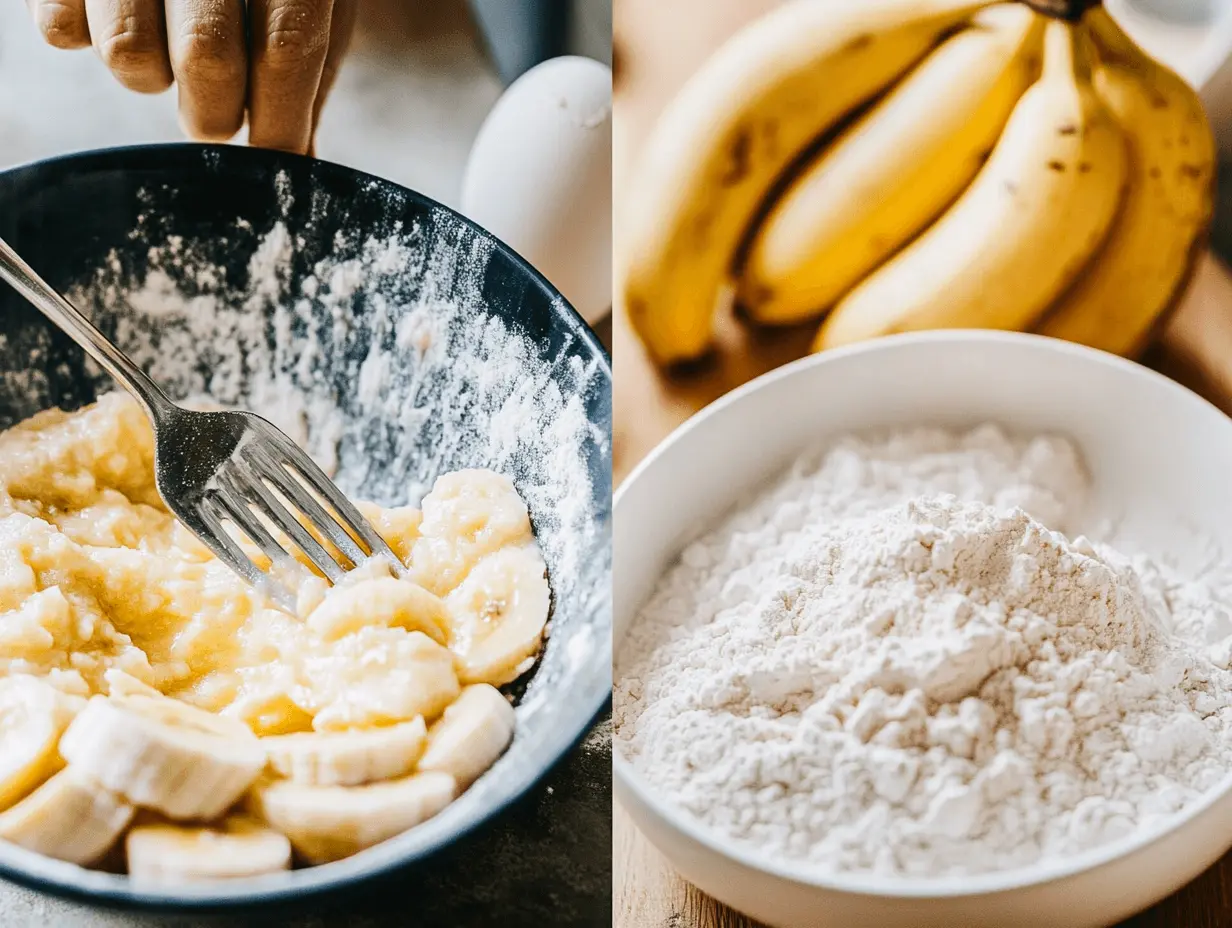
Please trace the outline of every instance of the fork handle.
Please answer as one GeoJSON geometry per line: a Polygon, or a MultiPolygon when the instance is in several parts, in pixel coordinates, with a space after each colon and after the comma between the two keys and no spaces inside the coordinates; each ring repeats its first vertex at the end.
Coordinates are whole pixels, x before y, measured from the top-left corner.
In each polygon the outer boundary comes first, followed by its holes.
{"type": "Polygon", "coordinates": [[[0,276],[76,342],[115,379],[137,399],[155,422],[174,409],[173,404],[156,384],[105,336],[74,306],[40,277],[4,240],[0,237],[0,276]]]}

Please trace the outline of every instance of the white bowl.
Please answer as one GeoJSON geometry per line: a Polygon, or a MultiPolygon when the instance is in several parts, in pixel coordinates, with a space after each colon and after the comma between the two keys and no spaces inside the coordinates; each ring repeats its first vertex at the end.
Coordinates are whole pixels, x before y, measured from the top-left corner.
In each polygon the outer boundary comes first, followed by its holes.
{"type": "MultiPolygon", "coordinates": [[[[679,550],[749,489],[777,472],[806,447],[850,432],[915,424],[961,427],[992,421],[1017,432],[1060,432],[1079,444],[1094,480],[1094,519],[1120,517],[1118,541],[1185,560],[1198,554],[1185,546],[1197,529],[1232,551],[1232,420],[1175,383],[1136,364],[1052,339],[1005,333],[951,331],[894,337],[801,360],[757,379],[707,408],[666,439],[625,482],[615,499],[614,642],[617,650],[640,607],[679,550]]],[[[1065,860],[972,877],[926,880],[835,874],[764,858],[712,832],[660,796],[620,754],[618,740],[614,768],[616,795],[641,830],[685,878],[721,901],[772,926],[946,928],[969,926],[1083,928],[1114,923],[1168,895],[1202,872],[1232,845],[1232,777],[1164,826],[1065,860]]]]}

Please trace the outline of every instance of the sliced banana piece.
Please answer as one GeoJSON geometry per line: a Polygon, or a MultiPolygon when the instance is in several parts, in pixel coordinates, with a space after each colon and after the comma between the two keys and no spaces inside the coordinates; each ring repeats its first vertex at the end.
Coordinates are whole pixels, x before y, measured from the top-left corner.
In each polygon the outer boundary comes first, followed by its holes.
{"type": "Polygon", "coordinates": [[[198,827],[159,823],[134,826],[127,836],[125,846],[129,874],[135,881],[166,883],[243,878],[290,869],[291,845],[284,835],[246,816],[233,815],[216,825],[198,827]]]}
{"type": "Polygon", "coordinates": [[[242,723],[212,714],[173,699],[142,696],[94,697],[69,727],[60,742],[60,753],[69,763],[105,787],[121,794],[135,804],[157,810],[175,819],[204,820],[215,818],[233,804],[255,780],[265,765],[266,755],[256,737],[242,723]]]}
{"type": "Polygon", "coordinates": [[[515,721],[514,709],[498,690],[487,684],[467,686],[432,729],[427,748],[418,765],[420,771],[435,771],[449,774],[454,778],[460,790],[464,790],[490,768],[506,749],[513,737],[515,721]]]}
{"type": "Polygon", "coordinates": [[[384,577],[334,588],[308,616],[307,624],[322,640],[333,641],[368,625],[402,628],[423,633],[441,645],[447,644],[450,622],[448,610],[441,599],[416,583],[391,577],[384,577]]]}
{"type": "Polygon", "coordinates": [[[444,773],[428,772],[401,779],[362,786],[312,786],[284,780],[262,783],[249,794],[249,810],[289,838],[296,852],[308,863],[319,864],[342,859],[397,835],[429,819],[447,806],[456,794],[456,784],[452,777],[444,773]]]}
{"type": "Polygon", "coordinates": [[[60,736],[76,712],[86,704],[84,699],[65,695],[37,678],[26,675],[18,675],[0,680],[0,812],[13,805],[64,766],[56,750],[60,736]]]}
{"type": "Polygon", "coordinates": [[[312,727],[318,731],[342,731],[398,724],[422,715],[427,721],[438,717],[460,692],[455,653],[422,633],[388,628],[366,627],[331,644],[326,652],[309,657],[302,666],[303,692],[313,711],[312,727]]]}
{"type": "Polygon", "coordinates": [[[261,744],[268,754],[270,767],[283,777],[313,785],[355,785],[400,777],[410,773],[423,752],[426,742],[426,724],[421,716],[411,721],[397,725],[364,730],[332,732],[307,732],[261,738],[261,744]]]}
{"type": "Polygon", "coordinates": [[[104,679],[108,686],[108,694],[112,696],[142,696],[155,699],[164,698],[164,694],[160,691],[136,677],[118,668],[110,668],[104,672],[104,679]]]}
{"type": "Polygon", "coordinates": [[[432,592],[442,596],[455,588],[482,558],[508,545],[521,545],[533,539],[527,508],[509,477],[487,470],[463,470],[440,476],[423,501],[423,517],[418,538],[411,551],[411,578],[432,592]]]}
{"type": "Polygon", "coordinates": [[[511,681],[521,674],[540,648],[550,605],[550,594],[544,559],[534,543],[499,550],[479,561],[460,585],[445,600],[454,619],[452,648],[460,657],[459,679],[464,683],[489,683],[497,685],[511,681]]]}
{"type": "Polygon", "coordinates": [[[35,852],[80,865],[92,864],[111,848],[133,817],[135,809],[120,796],[91,781],[82,771],[69,767],[59,772],[19,803],[0,815],[0,838],[35,852]]]}
{"type": "Polygon", "coordinates": [[[385,509],[373,503],[362,501],[356,501],[356,506],[388,544],[395,554],[404,564],[408,562],[414,542],[418,537],[423,514],[420,510],[410,506],[385,509]]]}

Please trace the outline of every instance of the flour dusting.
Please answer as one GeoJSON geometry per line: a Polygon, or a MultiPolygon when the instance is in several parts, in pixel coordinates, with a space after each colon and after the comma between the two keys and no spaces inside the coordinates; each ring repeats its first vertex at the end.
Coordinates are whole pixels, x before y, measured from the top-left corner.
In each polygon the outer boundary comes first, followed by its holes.
{"type": "Polygon", "coordinates": [[[644,778],[703,823],[763,853],[829,870],[923,877],[1002,870],[1081,852],[1151,826],[1194,802],[1232,770],[1232,586],[1218,576],[1187,578],[1143,556],[1128,557],[1105,545],[1063,534],[1086,508],[1088,481],[1074,446],[1057,438],[1013,439],[992,426],[960,434],[920,429],[870,439],[850,438],[799,460],[790,471],[688,547],[662,580],[633,626],[619,656],[615,702],[616,743],[644,778]]]}
{"type": "MultiPolygon", "coordinates": [[[[489,311],[483,290],[490,246],[442,209],[429,236],[416,226],[388,236],[354,239],[338,234],[328,257],[305,269],[296,266],[300,244],[281,221],[260,236],[242,275],[207,260],[204,247],[177,236],[152,240],[144,275],[126,274],[117,257],[74,296],[82,305],[93,305],[102,323],[140,366],[175,397],[251,409],[269,418],[309,451],[348,493],[386,505],[417,503],[439,473],[464,467],[487,467],[512,476],[530,508],[558,598],[597,582],[602,573],[581,563],[597,542],[587,444],[608,442],[588,422],[586,399],[601,386],[596,365],[563,351],[551,359],[532,340],[489,311]]],[[[283,183],[278,190],[284,211],[295,202],[283,183]]],[[[235,236],[255,236],[248,223],[236,223],[235,236]]]]}

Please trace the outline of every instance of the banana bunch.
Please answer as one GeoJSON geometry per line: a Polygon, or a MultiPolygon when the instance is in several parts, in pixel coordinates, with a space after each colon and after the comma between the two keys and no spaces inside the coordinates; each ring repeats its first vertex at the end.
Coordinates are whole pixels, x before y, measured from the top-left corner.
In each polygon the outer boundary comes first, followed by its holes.
{"type": "Polygon", "coordinates": [[[993,328],[1040,332],[1130,356],[1143,348],[1186,285],[1213,213],[1215,146],[1200,100],[1183,79],[1146,56],[1097,2],[966,2],[962,0],[874,0],[848,5],[791,0],[720,47],[665,110],[645,146],[628,218],[618,286],[631,323],[656,361],[666,365],[699,357],[709,348],[714,314],[732,298],[748,322],[772,326],[824,319],[814,345],[819,350],[882,335],[931,328],[993,328]]]}

